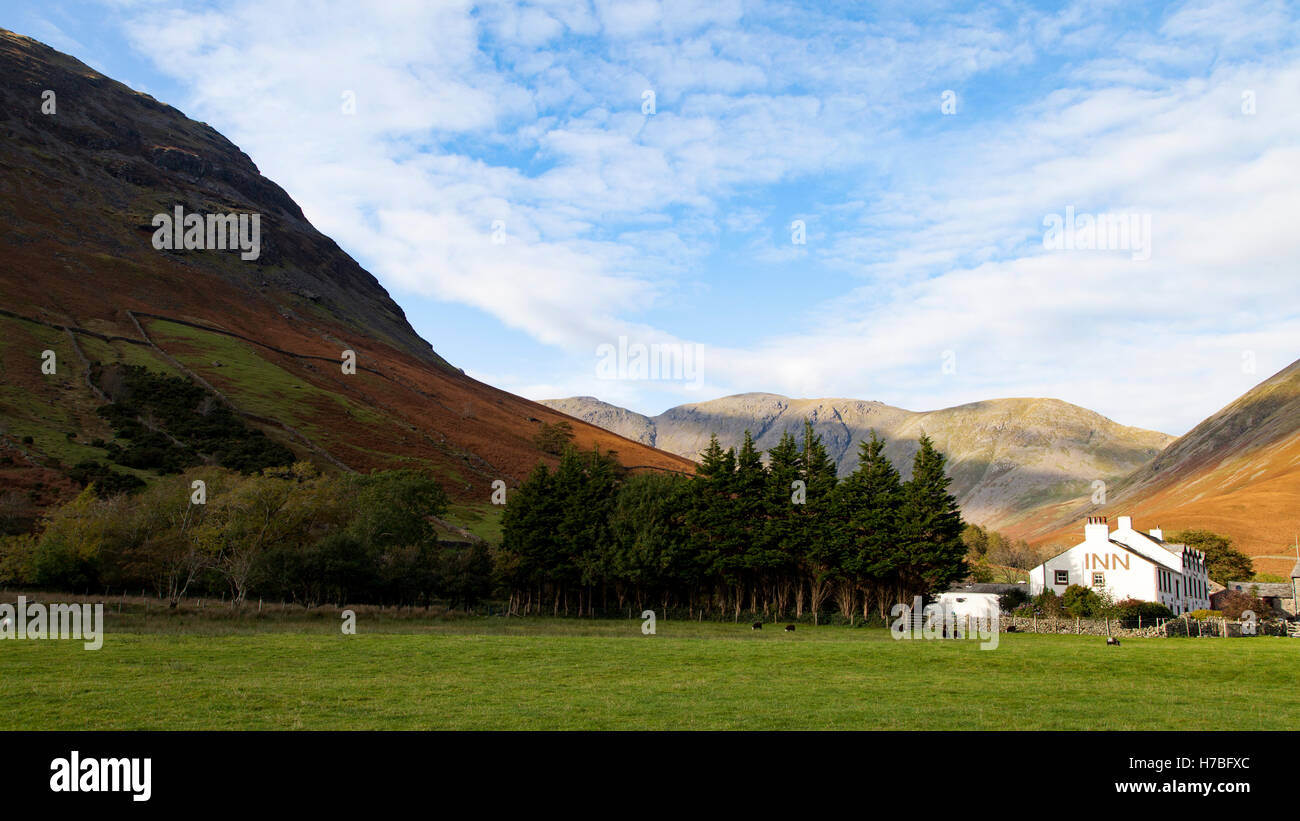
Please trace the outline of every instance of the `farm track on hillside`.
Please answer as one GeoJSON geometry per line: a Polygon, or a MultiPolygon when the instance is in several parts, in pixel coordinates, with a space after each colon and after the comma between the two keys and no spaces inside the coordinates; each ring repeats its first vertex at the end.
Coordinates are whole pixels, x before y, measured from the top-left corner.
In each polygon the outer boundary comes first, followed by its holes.
{"type": "MultiPolygon", "coordinates": [[[[0,308],[0,315],[62,331],[68,334],[77,355],[86,370],[85,379],[88,386],[101,401],[109,400],[90,380],[89,361],[76,342],[76,335],[86,335],[108,343],[121,342],[147,347],[154,351],[176,370],[215,395],[234,412],[251,421],[280,428],[305,447],[346,472],[357,472],[298,429],[281,421],[253,413],[242,408],[221,390],[168,353],[148,334],[139,318],[158,320],[230,337],[294,359],[324,362],[339,366],[343,360],[316,355],[296,353],[232,331],[174,317],[149,312],[124,310],[140,336],[136,338],[102,333],[84,327],[35,318],[0,308]]],[[[350,386],[370,406],[380,408],[437,449],[455,457],[462,457],[468,468],[483,477],[517,479],[477,455],[450,448],[442,435],[436,440],[394,408],[371,395],[350,386]]],[[[405,389],[428,401],[434,402],[450,413],[455,412],[436,397],[391,377],[380,370],[358,364],[357,369],[375,375],[391,384],[405,389]]]]}
{"type": "Polygon", "coordinates": [[[177,370],[213,394],[234,412],[250,420],[266,425],[278,426],[312,451],[346,472],[355,474],[356,470],[339,460],[300,431],[285,423],[249,412],[241,408],[220,390],[157,345],[145,330],[134,312],[128,309],[126,313],[148,345],[177,370]]]}

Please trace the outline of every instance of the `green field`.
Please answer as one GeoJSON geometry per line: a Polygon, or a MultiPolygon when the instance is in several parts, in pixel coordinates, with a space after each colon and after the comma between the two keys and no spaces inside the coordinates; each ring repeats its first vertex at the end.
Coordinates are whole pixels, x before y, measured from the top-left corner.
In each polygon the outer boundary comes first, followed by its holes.
{"type": "Polygon", "coordinates": [[[388,618],[362,612],[355,637],[340,635],[334,613],[297,621],[161,618],[123,623],[136,633],[109,630],[102,651],[85,651],[77,641],[0,641],[0,729],[1259,729],[1300,728],[1300,690],[1295,687],[1299,642],[1283,638],[1125,640],[1121,648],[1109,648],[1097,637],[1004,634],[997,650],[981,651],[975,641],[892,641],[886,630],[802,625],[792,634],[744,625],[659,621],[657,636],[641,635],[639,621],[388,618]]]}

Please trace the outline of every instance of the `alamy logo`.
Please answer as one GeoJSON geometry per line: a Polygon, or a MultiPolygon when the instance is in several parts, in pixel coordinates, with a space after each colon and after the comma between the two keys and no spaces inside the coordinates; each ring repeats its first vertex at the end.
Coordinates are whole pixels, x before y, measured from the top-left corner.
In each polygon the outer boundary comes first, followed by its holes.
{"type": "Polygon", "coordinates": [[[195,213],[185,214],[182,205],[176,205],[174,214],[160,213],[155,215],[151,223],[156,229],[152,239],[153,247],[158,250],[241,250],[240,258],[244,260],[257,260],[260,255],[260,214],[255,213],[201,214],[195,213]]]}
{"type": "Polygon", "coordinates": [[[1131,260],[1146,261],[1151,257],[1151,213],[1128,213],[1076,214],[1073,206],[1067,206],[1065,216],[1054,213],[1045,216],[1042,223],[1046,228],[1042,240],[1044,248],[1051,250],[1076,250],[1131,251],[1131,260]]]}
{"type": "Polygon", "coordinates": [[[35,640],[45,639],[60,640],[82,640],[86,650],[99,650],[102,646],[103,604],[57,604],[46,605],[36,602],[28,603],[25,596],[19,596],[16,604],[0,604],[0,639],[35,640]]]}
{"type": "Polygon", "coordinates": [[[925,640],[960,639],[981,639],[980,650],[996,649],[999,643],[1000,619],[996,614],[983,617],[975,616],[958,616],[948,603],[933,603],[923,608],[921,597],[914,597],[912,606],[901,603],[892,606],[890,615],[896,620],[890,625],[891,636],[896,640],[920,639],[925,640]]]}
{"type": "Polygon", "coordinates": [[[151,796],[151,758],[81,758],[79,751],[73,750],[68,758],[55,758],[51,763],[50,789],[54,792],[126,792],[132,794],[132,800],[138,802],[148,801],[151,796]]]}
{"type": "Polygon", "coordinates": [[[596,369],[596,378],[608,380],[675,380],[689,382],[687,388],[698,388],[702,382],[702,371],[701,366],[702,346],[698,344],[674,343],[630,343],[627,336],[619,336],[617,346],[607,343],[597,346],[596,354],[599,359],[596,369]]]}

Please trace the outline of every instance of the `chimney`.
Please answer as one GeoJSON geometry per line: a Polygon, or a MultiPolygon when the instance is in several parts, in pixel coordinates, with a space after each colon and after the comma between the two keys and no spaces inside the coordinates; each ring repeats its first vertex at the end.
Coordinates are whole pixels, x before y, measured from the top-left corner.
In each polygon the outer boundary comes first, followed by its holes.
{"type": "Polygon", "coordinates": [[[1150,529],[1149,534],[1156,539],[1163,540],[1163,530],[1158,526],[1155,528],[1150,529]]]}
{"type": "Polygon", "coordinates": [[[1132,520],[1131,516],[1120,516],[1118,519],[1117,529],[1125,531],[1132,530],[1132,520]]]}
{"type": "Polygon", "coordinates": [[[1085,528],[1085,542],[1090,542],[1094,543],[1098,542],[1105,543],[1109,542],[1109,528],[1106,517],[1095,516],[1088,518],[1085,528]]]}

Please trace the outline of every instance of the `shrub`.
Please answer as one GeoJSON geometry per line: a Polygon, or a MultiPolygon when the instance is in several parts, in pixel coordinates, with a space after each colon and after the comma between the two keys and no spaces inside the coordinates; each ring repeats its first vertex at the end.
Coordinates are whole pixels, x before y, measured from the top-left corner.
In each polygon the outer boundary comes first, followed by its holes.
{"type": "Polygon", "coordinates": [[[970,580],[977,583],[991,583],[993,580],[993,570],[981,561],[977,561],[970,564],[970,580]]]}
{"type": "Polygon", "coordinates": [[[98,569],[95,557],[82,555],[74,546],[66,541],[41,541],[33,555],[29,566],[32,582],[44,588],[75,590],[98,586],[98,569]]]}
{"type": "Polygon", "coordinates": [[[1059,617],[1064,615],[1065,611],[1062,601],[1052,590],[1046,590],[1033,598],[1033,612],[1043,617],[1059,617]]]}
{"type": "Polygon", "coordinates": [[[0,536],[0,585],[29,585],[35,581],[33,561],[36,550],[36,539],[30,533],[11,536],[0,536]]]}
{"type": "Polygon", "coordinates": [[[68,471],[69,477],[83,486],[92,486],[96,495],[102,498],[123,493],[130,494],[136,493],[144,487],[145,483],[134,475],[113,471],[106,465],[93,461],[82,461],[68,471]]]}
{"type": "Polygon", "coordinates": [[[135,538],[130,531],[127,513],[133,503],[129,497],[97,498],[90,487],[75,499],[52,512],[32,556],[31,573],[35,584],[48,589],[77,590],[97,586],[100,579],[101,553],[106,549],[112,553],[135,538]]]}
{"type": "Polygon", "coordinates": [[[1004,612],[1012,612],[1017,610],[1031,600],[1027,590],[1017,588],[1005,592],[999,595],[998,599],[1000,608],[1004,612]]]}
{"type": "Polygon", "coordinates": [[[534,439],[535,445],[544,452],[554,455],[559,455],[572,440],[574,435],[571,424],[566,421],[561,421],[553,424],[543,423],[539,432],[534,439]]]}
{"type": "Polygon", "coordinates": [[[0,493],[0,536],[7,535],[17,535],[30,531],[38,511],[22,493],[13,490],[0,493]]]}
{"type": "Polygon", "coordinates": [[[1151,602],[1134,599],[1126,599],[1115,604],[1111,609],[1111,615],[1127,627],[1135,627],[1140,623],[1144,625],[1154,625],[1157,619],[1166,619],[1173,618],[1173,613],[1168,607],[1157,602],[1151,602]]]}
{"type": "Polygon", "coordinates": [[[1087,618],[1101,616],[1105,608],[1105,601],[1096,592],[1089,588],[1078,584],[1073,584],[1066,589],[1061,598],[1061,603],[1065,611],[1074,617],[1087,618]]]}
{"type": "Polygon", "coordinates": [[[1237,620],[1241,619],[1243,612],[1247,610],[1253,611],[1258,618],[1267,618],[1272,615],[1272,610],[1264,601],[1243,591],[1229,590],[1218,597],[1219,612],[1230,619],[1237,620]]]}

